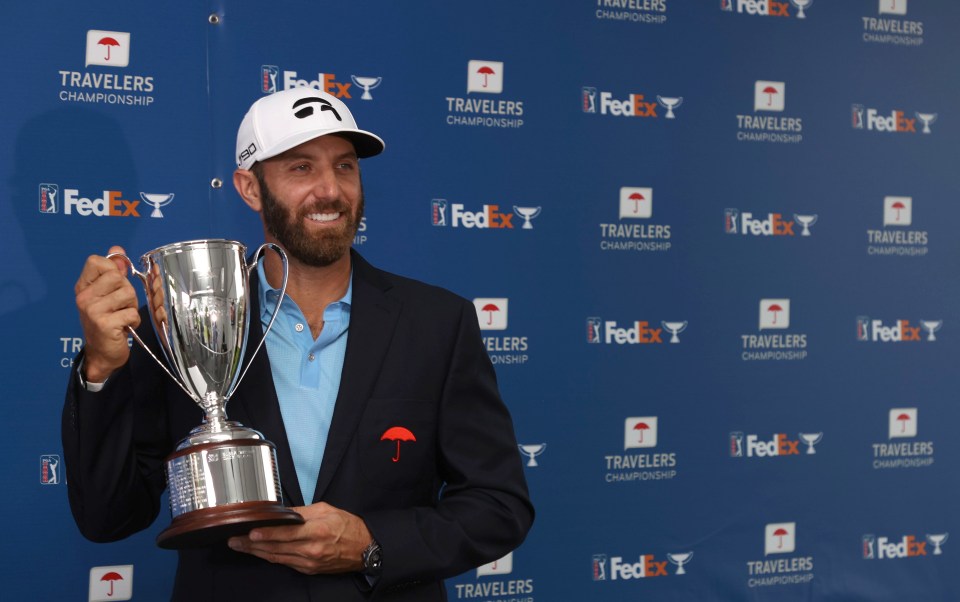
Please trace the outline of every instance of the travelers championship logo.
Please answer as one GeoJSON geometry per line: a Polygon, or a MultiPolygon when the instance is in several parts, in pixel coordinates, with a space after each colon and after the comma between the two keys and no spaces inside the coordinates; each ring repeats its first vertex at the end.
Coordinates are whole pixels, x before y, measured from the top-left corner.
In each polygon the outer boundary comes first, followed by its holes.
{"type": "Polygon", "coordinates": [[[614,93],[607,91],[598,91],[596,87],[584,86],[581,91],[581,109],[583,113],[636,118],[644,121],[653,120],[674,120],[678,117],[675,111],[683,102],[683,96],[666,96],[658,94],[644,93],[629,93],[621,95],[621,98],[614,98],[614,93]]]}
{"type": "Polygon", "coordinates": [[[727,234],[756,237],[790,237],[796,236],[811,237],[812,227],[818,220],[818,214],[793,214],[792,219],[788,218],[789,213],[774,213],[756,214],[751,211],[744,211],[734,208],[726,208],[724,212],[724,230],[727,234]]]}
{"type": "Polygon", "coordinates": [[[872,443],[872,465],[874,469],[908,468],[920,468],[932,466],[934,462],[934,441],[917,440],[919,431],[918,424],[918,408],[894,408],[889,410],[887,421],[887,441],[872,443]]]}
{"type": "Polygon", "coordinates": [[[367,229],[367,216],[362,217],[355,236],[353,242],[353,246],[361,246],[367,241],[368,237],[366,233],[367,229]]]}
{"type": "Polygon", "coordinates": [[[899,134],[916,134],[920,132],[928,135],[932,133],[931,125],[935,123],[938,117],[938,113],[913,111],[898,109],[879,109],[859,104],[852,104],[851,109],[851,122],[853,129],[899,134]]]}
{"type": "Polygon", "coordinates": [[[469,60],[467,67],[466,97],[446,96],[447,108],[446,124],[457,125],[502,128],[519,128],[523,126],[524,107],[523,101],[510,98],[499,98],[504,89],[504,63],[499,61],[469,60]]]}
{"type": "Polygon", "coordinates": [[[89,602],[98,602],[123,601],[133,599],[133,579],[134,565],[119,565],[117,566],[99,566],[90,568],[88,598],[89,602]]]}
{"type": "Polygon", "coordinates": [[[643,345],[658,345],[666,343],[677,344],[681,342],[679,335],[687,329],[688,321],[659,321],[659,327],[656,321],[638,320],[620,326],[617,321],[605,321],[599,317],[589,317],[586,321],[586,340],[588,344],[643,345]]]}
{"type": "Polygon", "coordinates": [[[589,0],[595,7],[595,15],[597,19],[604,20],[629,21],[646,24],[662,24],[666,22],[667,0],[589,0]]]}
{"type": "Polygon", "coordinates": [[[623,449],[625,453],[631,450],[644,450],[644,454],[634,452],[604,456],[606,469],[605,480],[608,483],[657,480],[669,480],[677,477],[677,460],[675,452],[651,452],[658,444],[658,417],[653,416],[627,418],[624,423],[624,438],[623,449]]]}
{"type": "Polygon", "coordinates": [[[791,329],[791,304],[790,299],[761,299],[759,311],[759,334],[741,334],[742,346],[741,358],[745,361],[771,360],[775,361],[786,360],[804,360],[807,356],[807,335],[803,333],[763,333],[767,330],[786,330],[791,329]]]}
{"type": "Polygon", "coordinates": [[[129,66],[131,54],[131,34],[127,32],[96,30],[88,30],[86,36],[84,71],[59,70],[60,84],[59,97],[61,101],[117,105],[148,106],[154,102],[153,92],[155,87],[153,76],[115,71],[115,69],[124,69],[129,66]]]}
{"type": "Polygon", "coordinates": [[[484,230],[488,229],[501,231],[518,229],[523,230],[534,230],[534,219],[541,215],[542,206],[521,206],[513,205],[511,213],[505,206],[502,210],[500,205],[486,204],[469,208],[464,204],[449,202],[445,199],[432,199],[431,204],[431,210],[430,217],[432,226],[484,230]]]}
{"type": "Polygon", "coordinates": [[[798,433],[798,439],[793,439],[784,433],[763,436],[736,431],[730,433],[729,452],[731,457],[739,458],[746,457],[750,458],[755,457],[765,458],[798,456],[802,455],[807,456],[817,454],[815,447],[823,438],[823,432],[798,433]],[[802,442],[805,446],[802,452],[800,446],[802,442]]]}
{"type": "Polygon", "coordinates": [[[943,319],[929,320],[918,320],[915,327],[910,320],[904,319],[887,320],[873,319],[867,316],[858,316],[856,320],[857,324],[856,336],[858,341],[876,343],[920,343],[924,342],[931,343],[937,341],[936,333],[943,327],[943,319]]]}
{"type": "MultiPolygon", "coordinates": [[[[668,251],[672,247],[671,236],[671,228],[669,224],[655,223],[653,219],[653,208],[654,190],[649,187],[621,187],[619,191],[618,210],[618,223],[600,223],[600,247],[602,251],[633,251],[637,252],[650,251],[668,251]]],[[[610,209],[609,202],[606,206],[610,209]]]]}
{"type": "Polygon", "coordinates": [[[508,316],[509,298],[475,298],[473,302],[476,310],[485,347],[493,364],[501,365],[506,364],[525,364],[529,359],[529,344],[527,336],[486,336],[500,334],[496,331],[508,331],[508,316]]]}
{"type": "Polygon", "coordinates": [[[921,46],[924,42],[924,22],[908,19],[908,0],[879,0],[878,13],[862,16],[862,38],[863,42],[908,46],[921,46]]]}
{"type": "MultiPolygon", "coordinates": [[[[82,337],[58,337],[62,347],[62,356],[60,360],[60,367],[70,369],[73,365],[75,356],[82,348],[84,341],[82,337]]],[[[133,338],[127,337],[131,340],[133,338]]]]}
{"type": "Polygon", "coordinates": [[[806,11],[812,5],[814,0],[786,0],[782,1],[772,0],[719,0],[721,10],[725,12],[746,14],[755,16],[774,17],[783,17],[787,18],[794,16],[799,19],[806,19],[806,11]]]}
{"type": "Polygon", "coordinates": [[[308,87],[326,92],[345,102],[352,99],[370,100],[374,98],[372,91],[382,83],[382,77],[350,75],[348,81],[340,77],[335,73],[327,73],[321,72],[302,75],[294,70],[283,70],[275,65],[262,65],[260,70],[259,85],[261,93],[268,94],[283,90],[308,87]]]}
{"type": "Polygon", "coordinates": [[[139,193],[140,200],[125,198],[124,192],[117,190],[104,190],[94,198],[83,197],[79,189],[65,188],[60,199],[61,189],[58,184],[41,183],[38,192],[38,206],[40,213],[52,214],[76,215],[84,217],[141,217],[147,213],[153,218],[164,218],[161,208],[167,206],[175,197],[175,193],[139,193]],[[145,206],[141,207],[141,201],[145,206]]]}
{"type": "Polygon", "coordinates": [[[867,255],[925,256],[929,252],[928,245],[928,232],[924,230],[915,230],[911,228],[913,222],[912,213],[912,197],[898,196],[886,196],[883,201],[882,229],[867,229],[868,242],[867,255]]]}
{"type": "Polygon", "coordinates": [[[893,537],[879,536],[872,534],[862,535],[862,552],[864,560],[898,560],[908,558],[920,558],[943,554],[943,546],[948,538],[948,532],[934,534],[918,535],[913,534],[893,537]]]}
{"type": "Polygon", "coordinates": [[[764,560],[747,560],[747,584],[750,588],[780,585],[793,585],[809,583],[814,578],[813,569],[814,560],[812,556],[797,556],[797,527],[795,522],[768,523],[764,530],[764,560]]]}
{"type": "Polygon", "coordinates": [[[803,138],[802,133],[803,126],[801,117],[782,115],[786,105],[786,83],[779,81],[756,80],[754,86],[753,114],[737,114],[737,141],[745,142],[801,143],[803,138]]]}
{"type": "Polygon", "coordinates": [[[481,566],[476,569],[475,583],[464,583],[454,584],[457,600],[469,600],[479,602],[504,602],[509,599],[518,602],[534,602],[534,580],[530,578],[505,578],[513,573],[514,569],[513,552],[499,559],[481,566]]]}

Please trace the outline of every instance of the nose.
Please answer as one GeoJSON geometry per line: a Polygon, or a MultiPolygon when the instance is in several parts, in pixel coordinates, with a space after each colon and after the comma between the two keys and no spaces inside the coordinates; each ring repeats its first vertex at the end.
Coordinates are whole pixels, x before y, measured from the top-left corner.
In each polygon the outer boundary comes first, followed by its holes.
{"type": "Polygon", "coordinates": [[[334,169],[330,168],[316,170],[312,183],[312,189],[314,196],[319,199],[324,200],[331,200],[339,197],[340,191],[339,183],[334,169]]]}

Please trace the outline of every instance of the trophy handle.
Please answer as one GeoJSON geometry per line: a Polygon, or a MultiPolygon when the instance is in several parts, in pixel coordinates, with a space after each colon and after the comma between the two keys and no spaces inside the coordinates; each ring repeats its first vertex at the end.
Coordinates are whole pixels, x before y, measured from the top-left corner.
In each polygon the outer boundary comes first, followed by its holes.
{"type": "MultiPolygon", "coordinates": [[[[192,399],[199,402],[194,394],[189,391],[182,383],[167,367],[149,348],[129,324],[126,328],[133,338],[178,386],[192,399]]],[[[139,277],[144,286],[145,290],[149,292],[149,286],[147,278],[147,273],[139,271],[131,259],[126,255],[122,253],[111,253],[106,256],[107,259],[120,258],[125,261],[129,267],[132,274],[139,277]]]]}
{"type": "MultiPolygon", "coordinates": [[[[274,243],[265,243],[260,246],[254,254],[249,265],[246,266],[248,283],[252,277],[253,270],[257,267],[259,259],[264,250],[268,248],[276,252],[280,257],[283,267],[283,276],[280,294],[275,309],[259,343],[250,356],[246,366],[238,379],[231,392],[235,391],[251,366],[255,357],[265,343],[266,337],[270,331],[278,314],[281,303],[284,301],[288,281],[289,271],[288,259],[282,248],[274,243]]],[[[259,318],[256,315],[254,319],[259,318]]]]}

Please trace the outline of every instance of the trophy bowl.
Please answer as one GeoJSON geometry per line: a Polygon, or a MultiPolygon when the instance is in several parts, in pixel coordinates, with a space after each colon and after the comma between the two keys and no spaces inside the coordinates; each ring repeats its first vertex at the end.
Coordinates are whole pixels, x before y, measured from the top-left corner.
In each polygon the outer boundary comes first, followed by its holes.
{"type": "MultiPolygon", "coordinates": [[[[172,523],[156,539],[161,548],[178,549],[211,545],[261,526],[303,523],[301,515],[283,505],[275,447],[258,432],[227,419],[225,405],[244,376],[239,370],[245,353],[249,323],[249,277],[263,251],[268,247],[280,254],[285,271],[278,306],[284,299],[288,272],[286,256],[276,244],[261,245],[247,266],[245,245],[228,240],[197,240],[166,245],[142,255],[140,272],[125,254],[109,255],[123,258],[145,286],[150,318],[166,362],[161,361],[130,327],[134,339],[204,412],[204,421],[181,440],[165,464],[172,523]]],[[[252,357],[260,350],[277,314],[276,309],[252,357]]]]}

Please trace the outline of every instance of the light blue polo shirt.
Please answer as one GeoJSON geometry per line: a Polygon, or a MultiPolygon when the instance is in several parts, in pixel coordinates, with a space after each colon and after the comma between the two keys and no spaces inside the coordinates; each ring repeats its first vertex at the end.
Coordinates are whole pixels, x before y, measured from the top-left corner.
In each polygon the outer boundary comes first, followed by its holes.
{"type": "MultiPolygon", "coordinates": [[[[319,337],[314,340],[308,323],[301,310],[290,297],[285,297],[273,327],[265,339],[271,368],[285,428],[305,504],[312,504],[315,487],[323,457],[339,389],[346,347],[352,297],[352,274],[345,296],[324,308],[324,325],[319,337]]],[[[279,291],[268,284],[261,261],[257,271],[259,279],[259,296],[262,326],[266,329],[279,297],[279,291]]]]}

